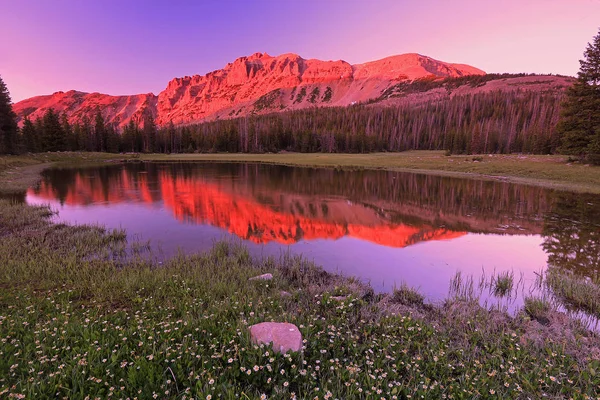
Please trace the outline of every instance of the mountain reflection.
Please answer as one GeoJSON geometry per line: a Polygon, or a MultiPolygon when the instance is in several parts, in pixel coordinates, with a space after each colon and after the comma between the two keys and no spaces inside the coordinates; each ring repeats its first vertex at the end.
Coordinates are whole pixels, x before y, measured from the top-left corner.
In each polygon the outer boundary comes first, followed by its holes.
{"type": "Polygon", "coordinates": [[[41,198],[79,206],[128,202],[164,205],[179,221],[213,225],[227,230],[242,238],[258,243],[276,242],[288,245],[302,240],[335,239],[347,236],[392,247],[403,247],[424,241],[454,239],[470,232],[512,234],[541,234],[545,215],[552,203],[551,192],[539,188],[514,185],[502,182],[489,182],[385,171],[338,171],[331,169],[295,168],[254,164],[207,163],[203,164],[168,164],[134,163],[81,170],[56,169],[46,172],[40,186],[29,192],[41,198]]]}

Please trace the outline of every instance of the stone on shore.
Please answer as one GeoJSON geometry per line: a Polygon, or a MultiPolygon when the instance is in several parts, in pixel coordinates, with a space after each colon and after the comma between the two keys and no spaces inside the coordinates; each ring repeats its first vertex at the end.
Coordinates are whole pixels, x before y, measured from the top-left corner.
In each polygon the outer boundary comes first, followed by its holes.
{"type": "Polygon", "coordinates": [[[264,274],[250,278],[249,279],[250,281],[257,280],[271,280],[273,279],[273,275],[271,273],[268,273],[264,274]]]}
{"type": "Polygon", "coordinates": [[[298,352],[302,350],[302,336],[296,325],[289,323],[263,322],[249,327],[252,341],[257,344],[267,344],[271,343],[275,352],[285,353],[289,351],[298,352]]]}

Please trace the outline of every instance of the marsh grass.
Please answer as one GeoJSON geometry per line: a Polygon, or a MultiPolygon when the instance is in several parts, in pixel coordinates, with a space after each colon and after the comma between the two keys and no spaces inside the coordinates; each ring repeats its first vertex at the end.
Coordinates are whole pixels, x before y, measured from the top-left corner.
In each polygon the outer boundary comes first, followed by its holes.
{"type": "Polygon", "coordinates": [[[479,297],[476,293],[474,280],[472,276],[468,276],[464,277],[462,273],[459,270],[454,276],[450,282],[449,289],[449,298],[457,300],[469,302],[476,301],[479,297]]]}
{"type": "MultiPolygon", "coordinates": [[[[600,379],[588,371],[600,368],[598,361],[582,358],[549,340],[540,345],[521,345],[522,328],[504,313],[487,311],[475,302],[454,298],[438,309],[423,312],[423,318],[384,313],[379,300],[365,284],[326,272],[301,257],[285,255],[279,258],[253,259],[241,242],[216,242],[209,253],[177,256],[159,265],[144,256],[116,260],[111,254],[125,247],[123,232],[106,230],[99,227],[56,225],[48,221],[51,209],[0,202],[0,224],[2,231],[0,258],[0,396],[23,396],[34,399],[63,397],[170,398],[259,398],[262,394],[269,398],[336,398],[478,397],[501,393],[504,397],[582,397],[594,395],[600,379]],[[269,346],[254,346],[247,335],[247,325],[270,320],[297,323],[305,340],[302,354],[275,354],[269,346]],[[269,271],[275,277],[270,281],[248,281],[250,277],[269,271]],[[293,297],[280,297],[281,289],[293,293],[293,297]],[[346,294],[343,301],[332,300],[332,295],[346,294]]],[[[403,285],[391,296],[413,305],[423,303],[421,294],[403,285]]],[[[471,298],[472,290],[462,290],[463,298],[471,298]]]]}
{"type": "Polygon", "coordinates": [[[546,273],[544,281],[545,285],[556,296],[557,296],[566,307],[576,310],[582,310],[596,317],[600,318],[600,283],[589,278],[581,277],[568,272],[563,272],[554,268],[550,268],[546,273]]]}
{"type": "Polygon", "coordinates": [[[29,187],[33,186],[40,180],[40,174],[43,170],[53,166],[62,166],[69,167],[103,165],[112,162],[117,162],[134,159],[138,159],[139,155],[131,155],[100,153],[70,152],[58,152],[56,153],[46,153],[32,154],[17,156],[0,156],[0,193],[10,193],[23,192],[29,187]]]}
{"type": "Polygon", "coordinates": [[[511,295],[513,291],[514,286],[514,273],[511,271],[504,271],[492,276],[491,283],[492,290],[495,296],[502,297],[506,297],[511,295]]]}
{"type": "Polygon", "coordinates": [[[551,301],[547,297],[543,296],[526,296],[524,299],[524,311],[532,318],[543,324],[547,324],[550,322],[549,315],[553,308],[551,301]]]}
{"type": "Polygon", "coordinates": [[[392,301],[405,305],[410,306],[417,306],[415,307],[423,306],[424,304],[425,297],[415,289],[409,286],[405,283],[403,283],[398,287],[394,288],[391,297],[392,301]]]}

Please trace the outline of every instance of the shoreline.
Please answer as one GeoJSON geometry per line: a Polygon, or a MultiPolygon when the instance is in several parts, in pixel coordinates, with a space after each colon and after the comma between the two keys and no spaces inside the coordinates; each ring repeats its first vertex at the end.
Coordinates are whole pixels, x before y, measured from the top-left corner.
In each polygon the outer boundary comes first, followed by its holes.
{"type": "Polygon", "coordinates": [[[400,153],[349,154],[297,153],[259,154],[177,154],[173,155],[153,154],[140,154],[139,161],[166,162],[180,162],[209,161],[245,163],[254,163],[315,168],[366,169],[416,173],[470,179],[499,181],[538,186],[552,189],[588,193],[600,193],[600,167],[564,163],[565,156],[481,155],[460,155],[446,156],[440,151],[409,151],[400,153]],[[568,174],[563,177],[557,173],[563,168],[568,174]],[[586,180],[589,175],[593,176],[591,181],[586,180]]]}
{"type": "Polygon", "coordinates": [[[400,153],[349,154],[297,153],[257,154],[236,153],[200,154],[124,154],[67,152],[61,153],[45,153],[30,155],[0,157],[0,191],[19,191],[18,186],[12,189],[2,182],[6,177],[7,170],[22,167],[24,163],[32,168],[32,174],[40,172],[37,168],[44,169],[53,166],[75,167],[113,162],[143,161],[152,162],[219,162],[252,163],[313,168],[334,168],[347,170],[360,169],[383,170],[478,180],[496,181],[543,187],[548,189],[584,193],[600,194],[600,167],[565,162],[565,156],[515,155],[458,155],[446,156],[440,151],[409,151],[400,153]],[[48,164],[42,168],[34,164],[48,164]]]}

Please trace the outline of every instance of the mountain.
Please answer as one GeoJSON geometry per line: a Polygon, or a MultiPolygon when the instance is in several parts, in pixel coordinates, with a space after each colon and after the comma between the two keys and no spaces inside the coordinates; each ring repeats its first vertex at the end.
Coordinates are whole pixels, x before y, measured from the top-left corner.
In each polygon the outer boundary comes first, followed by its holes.
{"type": "Polygon", "coordinates": [[[446,63],[416,54],[405,54],[363,64],[352,65],[344,61],[324,61],[313,59],[306,60],[295,54],[286,54],[275,57],[266,54],[256,53],[251,56],[240,58],[221,69],[202,76],[185,77],[172,80],[164,91],[158,95],[157,124],[164,124],[168,122],[183,123],[208,119],[232,117],[266,111],[274,111],[304,108],[317,105],[344,106],[376,98],[385,90],[397,82],[418,79],[431,76],[440,77],[458,77],[468,75],[484,75],[484,71],[468,66],[446,63]]]}
{"type": "Polygon", "coordinates": [[[400,82],[432,77],[443,78],[486,74],[481,70],[467,65],[447,63],[417,54],[398,55],[367,63],[352,65],[344,61],[323,61],[315,59],[305,59],[295,54],[285,54],[273,57],[265,53],[256,53],[250,56],[239,58],[225,67],[202,76],[198,75],[172,79],[158,97],[151,93],[126,96],[114,96],[97,93],[86,93],[73,90],[30,98],[14,104],[14,109],[20,119],[27,116],[32,119],[42,116],[48,108],[66,114],[72,122],[81,120],[85,116],[91,119],[99,109],[106,121],[122,127],[132,119],[139,124],[146,113],[151,113],[160,126],[172,121],[178,124],[284,110],[298,109],[316,106],[344,106],[379,98],[385,90],[400,82]]]}
{"type": "Polygon", "coordinates": [[[66,92],[59,91],[51,95],[36,96],[19,102],[12,106],[20,120],[26,116],[33,120],[43,116],[46,111],[51,108],[60,113],[66,113],[70,122],[81,121],[84,116],[88,118],[93,122],[97,109],[101,111],[107,123],[111,123],[122,127],[132,119],[138,123],[142,123],[145,113],[149,112],[156,117],[156,108],[157,98],[153,93],[124,96],[113,96],[97,93],[88,93],[72,90],[66,92]]]}
{"type": "Polygon", "coordinates": [[[533,91],[552,94],[560,93],[573,82],[573,78],[547,75],[501,75],[489,74],[468,65],[447,63],[414,53],[392,56],[376,61],[352,65],[344,61],[325,61],[304,58],[292,53],[274,56],[263,53],[256,53],[250,56],[239,58],[222,69],[205,74],[172,79],[158,96],[151,93],[126,96],[114,96],[97,93],[86,93],[73,90],[30,98],[14,104],[14,109],[21,121],[27,115],[31,120],[40,117],[50,108],[67,115],[71,122],[79,121],[85,116],[92,119],[99,109],[107,122],[122,127],[132,120],[140,125],[146,114],[151,114],[159,126],[172,122],[177,125],[250,115],[302,109],[318,106],[347,106],[357,103],[377,103],[385,106],[403,103],[417,104],[459,96],[495,91],[514,92],[533,91]]]}

